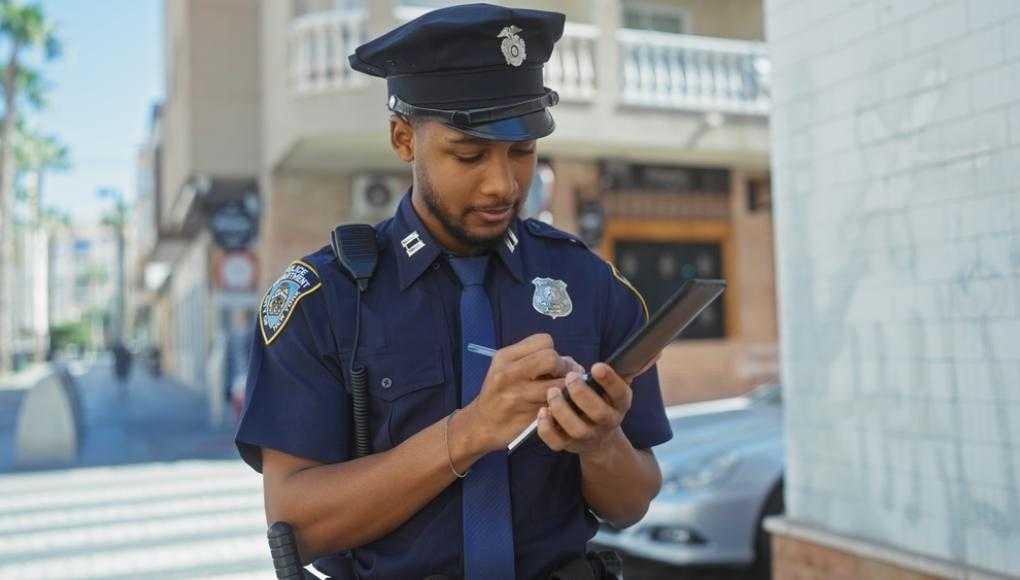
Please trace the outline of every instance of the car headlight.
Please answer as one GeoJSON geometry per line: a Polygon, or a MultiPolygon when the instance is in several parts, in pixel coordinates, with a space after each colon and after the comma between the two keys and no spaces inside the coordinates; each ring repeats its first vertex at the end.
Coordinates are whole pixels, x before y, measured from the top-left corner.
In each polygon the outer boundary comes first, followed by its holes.
{"type": "Polygon", "coordinates": [[[666,475],[663,480],[662,492],[673,493],[681,490],[690,491],[702,489],[711,485],[718,484],[734,471],[741,459],[737,452],[729,452],[713,457],[703,462],[688,466],[684,466],[666,475]]]}

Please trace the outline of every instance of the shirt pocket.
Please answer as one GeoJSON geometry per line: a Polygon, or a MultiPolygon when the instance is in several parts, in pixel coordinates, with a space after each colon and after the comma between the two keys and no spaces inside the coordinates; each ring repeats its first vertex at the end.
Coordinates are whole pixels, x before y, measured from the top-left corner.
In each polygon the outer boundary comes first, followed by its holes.
{"type": "Polygon", "coordinates": [[[443,351],[436,345],[363,353],[359,349],[358,360],[367,369],[370,412],[373,421],[379,421],[379,429],[372,425],[373,439],[379,443],[373,446],[373,452],[385,451],[399,444],[447,414],[447,393],[443,351]]]}

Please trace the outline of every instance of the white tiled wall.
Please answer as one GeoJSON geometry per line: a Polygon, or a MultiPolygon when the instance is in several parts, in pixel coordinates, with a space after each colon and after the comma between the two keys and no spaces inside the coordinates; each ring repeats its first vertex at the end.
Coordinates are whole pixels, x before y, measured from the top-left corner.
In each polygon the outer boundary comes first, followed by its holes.
{"type": "Polygon", "coordinates": [[[773,166],[783,374],[787,390],[788,470],[786,485],[789,517],[835,531],[1001,573],[1020,575],[1020,0],[766,0],[767,30],[774,65],[773,166]]]}

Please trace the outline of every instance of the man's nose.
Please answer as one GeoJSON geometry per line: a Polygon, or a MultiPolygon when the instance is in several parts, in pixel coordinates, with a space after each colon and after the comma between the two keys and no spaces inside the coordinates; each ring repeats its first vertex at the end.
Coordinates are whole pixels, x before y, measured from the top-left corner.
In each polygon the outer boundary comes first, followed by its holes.
{"type": "Polygon", "coordinates": [[[497,154],[489,156],[489,161],[486,168],[485,178],[480,192],[486,195],[505,199],[514,195],[518,187],[507,152],[502,151],[497,154]]]}

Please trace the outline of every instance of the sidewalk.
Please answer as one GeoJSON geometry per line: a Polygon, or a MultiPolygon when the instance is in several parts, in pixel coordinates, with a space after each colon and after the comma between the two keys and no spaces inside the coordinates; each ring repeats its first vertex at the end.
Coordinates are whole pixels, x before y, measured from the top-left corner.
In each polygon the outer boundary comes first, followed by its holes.
{"type": "MultiPolygon", "coordinates": [[[[209,428],[205,393],[166,379],[154,379],[141,370],[130,377],[127,401],[121,402],[110,365],[97,364],[76,378],[82,400],[85,429],[79,461],[68,468],[13,472],[9,463],[0,465],[0,578],[64,579],[89,578],[112,580],[217,578],[223,580],[274,578],[267,542],[261,478],[239,460],[232,442],[233,428],[229,419],[221,429],[209,428]]],[[[14,411],[3,406],[15,397],[0,399],[0,419],[13,421],[14,411]]]]}
{"type": "Polygon", "coordinates": [[[97,365],[76,380],[83,401],[84,437],[78,466],[112,465],[190,459],[239,459],[232,441],[234,428],[231,417],[225,418],[222,428],[214,429],[208,425],[207,399],[204,391],[186,387],[167,377],[155,379],[136,366],[128,379],[128,397],[122,402],[118,397],[118,385],[110,367],[97,365]]]}
{"type": "MultiPolygon", "coordinates": [[[[81,451],[77,462],[69,467],[82,467],[168,461],[184,459],[238,459],[232,440],[234,427],[230,417],[225,418],[222,428],[209,428],[206,395],[204,391],[188,388],[168,378],[153,378],[142,368],[134,367],[128,381],[128,397],[122,402],[118,397],[118,384],[109,365],[100,362],[91,366],[84,374],[75,377],[77,388],[82,401],[84,426],[81,451]]],[[[1,392],[0,409],[0,474],[14,471],[12,458],[13,434],[16,418],[16,407],[19,397],[12,393],[1,392]]]]}

